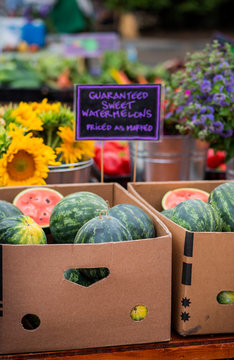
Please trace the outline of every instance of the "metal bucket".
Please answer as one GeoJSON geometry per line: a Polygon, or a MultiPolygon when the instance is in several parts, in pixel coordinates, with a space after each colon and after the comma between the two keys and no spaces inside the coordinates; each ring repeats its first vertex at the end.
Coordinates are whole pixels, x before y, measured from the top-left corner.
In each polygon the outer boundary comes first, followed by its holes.
{"type": "MultiPolygon", "coordinates": [[[[161,141],[157,142],[151,141],[148,142],[140,141],[138,143],[136,173],[136,181],[163,181],[202,180],[204,176],[205,163],[206,157],[207,145],[202,143],[198,140],[192,139],[188,136],[182,136],[164,136],[161,141]]],[[[130,149],[132,168],[134,170],[135,142],[130,143],[130,149]]]]}
{"type": "Polygon", "coordinates": [[[229,180],[234,180],[234,158],[233,158],[227,162],[226,167],[226,179],[229,180]]]}
{"type": "Polygon", "coordinates": [[[209,144],[204,141],[202,141],[198,139],[191,139],[190,144],[190,150],[189,171],[189,180],[203,180],[205,172],[207,155],[208,145],[209,144]]]}
{"type": "Polygon", "coordinates": [[[49,169],[47,180],[46,178],[46,183],[48,184],[52,184],[79,183],[84,183],[89,182],[90,175],[92,164],[93,166],[93,159],[89,159],[89,160],[81,162],[70,164],[64,164],[56,166],[49,166],[50,171],[49,169]]]}

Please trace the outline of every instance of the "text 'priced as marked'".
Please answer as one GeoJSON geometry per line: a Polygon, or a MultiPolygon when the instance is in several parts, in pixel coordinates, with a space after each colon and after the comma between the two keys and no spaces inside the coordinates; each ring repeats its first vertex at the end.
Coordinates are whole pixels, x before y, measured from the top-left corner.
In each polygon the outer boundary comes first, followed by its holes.
{"type": "Polygon", "coordinates": [[[108,139],[119,140],[123,139],[136,140],[159,140],[160,108],[161,84],[143,85],[135,84],[137,85],[111,85],[107,86],[103,85],[76,85],[76,140],[104,140],[108,139]]]}

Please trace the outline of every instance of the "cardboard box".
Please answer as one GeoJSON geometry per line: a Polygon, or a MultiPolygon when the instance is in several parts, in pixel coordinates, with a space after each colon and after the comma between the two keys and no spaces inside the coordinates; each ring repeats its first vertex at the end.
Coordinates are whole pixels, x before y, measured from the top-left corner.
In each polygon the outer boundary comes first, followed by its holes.
{"type": "Polygon", "coordinates": [[[199,334],[228,333],[234,332],[234,305],[222,305],[217,302],[217,297],[218,293],[224,290],[230,290],[234,291],[234,233],[210,233],[194,232],[188,231],[173,222],[160,213],[162,211],[161,202],[163,195],[168,191],[176,188],[187,187],[193,187],[202,189],[209,192],[225,181],[189,181],[185,182],[177,181],[171,182],[162,182],[128,183],[128,190],[164,222],[172,234],[172,251],[173,255],[172,278],[173,287],[172,296],[172,311],[173,325],[176,331],[183,336],[199,334]]]}
{"type": "MultiPolygon", "coordinates": [[[[99,184],[89,184],[47,185],[58,190],[64,195],[78,191],[91,191],[103,197],[112,206],[121,203],[130,203],[138,206],[148,213],[154,224],[157,232],[156,238],[115,243],[89,244],[57,244],[35,245],[1,245],[2,273],[0,277],[0,353],[14,353],[72,349],[165,341],[170,341],[171,317],[171,235],[165,225],[142,204],[117,183],[99,184]],[[100,267],[105,265],[110,271],[110,276],[86,288],[64,279],[64,271],[70,268],[91,267],[100,267]],[[141,321],[133,321],[130,317],[130,310],[137,304],[142,304],[148,307],[148,313],[145,319],[141,321]],[[32,330],[28,330],[23,327],[21,321],[26,314],[36,314],[41,322],[39,328],[32,330]]],[[[15,195],[26,187],[0,188],[0,199],[12,201],[15,195]]]]}

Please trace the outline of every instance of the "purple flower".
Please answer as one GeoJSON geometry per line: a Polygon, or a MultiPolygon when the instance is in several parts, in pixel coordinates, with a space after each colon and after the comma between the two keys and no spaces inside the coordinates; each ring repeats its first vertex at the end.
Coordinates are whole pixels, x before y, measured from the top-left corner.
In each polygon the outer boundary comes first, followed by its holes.
{"type": "Polygon", "coordinates": [[[209,111],[212,115],[214,112],[214,108],[211,106],[206,106],[207,111],[209,111]]]}
{"type": "Polygon", "coordinates": [[[229,67],[229,63],[226,61],[224,61],[220,64],[219,65],[218,67],[219,69],[229,67]]]}
{"type": "Polygon", "coordinates": [[[165,116],[165,119],[167,119],[173,115],[173,113],[172,112],[168,112],[165,116]]]}
{"type": "Polygon", "coordinates": [[[203,93],[207,93],[210,92],[211,88],[211,82],[208,80],[203,80],[201,84],[201,90],[203,93]]]}
{"type": "Polygon", "coordinates": [[[178,106],[176,110],[176,114],[181,112],[184,108],[185,107],[181,105],[179,106],[178,106]]]}
{"type": "Polygon", "coordinates": [[[212,122],[214,121],[214,115],[212,114],[206,114],[206,118],[212,122]]]}
{"type": "Polygon", "coordinates": [[[214,133],[216,134],[221,133],[222,133],[222,132],[224,128],[224,124],[222,122],[218,121],[215,122],[213,122],[211,127],[210,125],[210,130],[214,133]]]}
{"type": "Polygon", "coordinates": [[[221,104],[226,98],[225,94],[221,93],[223,94],[217,94],[217,93],[213,95],[213,101],[219,104],[221,104]]]}
{"type": "Polygon", "coordinates": [[[230,93],[233,92],[234,89],[232,85],[228,85],[230,86],[227,86],[226,90],[228,90],[226,91],[230,93]]]}
{"type": "Polygon", "coordinates": [[[228,129],[226,130],[221,133],[221,136],[225,138],[230,137],[233,135],[233,130],[232,129],[228,129]]]}
{"type": "Polygon", "coordinates": [[[224,77],[221,75],[216,75],[213,80],[214,83],[220,81],[224,81],[224,77]]]}

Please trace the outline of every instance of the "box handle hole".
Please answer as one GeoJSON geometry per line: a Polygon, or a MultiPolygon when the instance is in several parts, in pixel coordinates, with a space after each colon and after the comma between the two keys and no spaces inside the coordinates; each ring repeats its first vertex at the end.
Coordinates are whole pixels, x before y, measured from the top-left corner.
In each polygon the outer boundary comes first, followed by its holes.
{"type": "Polygon", "coordinates": [[[40,319],[37,315],[33,314],[27,314],[23,316],[21,320],[21,323],[24,329],[29,330],[33,330],[39,327],[40,325],[40,319]]]}
{"type": "Polygon", "coordinates": [[[234,304],[234,291],[233,291],[227,290],[229,291],[223,291],[219,292],[219,294],[217,296],[217,301],[220,305],[221,304],[227,305],[234,304]]]}
{"type": "Polygon", "coordinates": [[[73,283],[86,287],[88,287],[93,284],[109,276],[110,272],[108,268],[104,267],[100,267],[96,268],[77,268],[67,269],[64,273],[64,275],[65,279],[73,283]]]}
{"type": "Polygon", "coordinates": [[[130,316],[132,320],[136,321],[140,321],[144,320],[148,313],[148,308],[144,305],[136,305],[131,309],[130,314],[130,316]]]}

